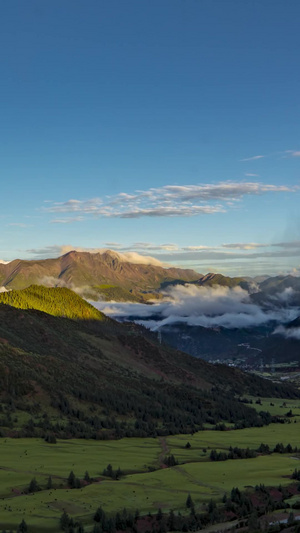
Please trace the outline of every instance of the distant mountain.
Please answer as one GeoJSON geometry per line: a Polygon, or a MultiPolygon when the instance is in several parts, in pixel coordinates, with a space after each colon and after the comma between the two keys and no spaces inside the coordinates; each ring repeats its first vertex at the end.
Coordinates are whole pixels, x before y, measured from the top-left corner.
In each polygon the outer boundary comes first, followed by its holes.
{"type": "Polygon", "coordinates": [[[209,273],[199,278],[199,280],[195,282],[196,285],[203,286],[210,286],[217,285],[224,286],[232,288],[233,287],[239,286],[242,284],[246,285],[245,278],[241,277],[231,277],[225,276],[221,274],[211,273],[209,273]]]}
{"type": "Polygon", "coordinates": [[[199,279],[201,275],[191,269],[165,268],[158,266],[132,263],[124,261],[121,255],[115,252],[109,251],[102,253],[93,253],[72,251],[56,259],[34,260],[30,261],[22,260],[15,260],[7,264],[0,264],[0,284],[8,289],[21,289],[33,284],[54,286],[64,284],[70,287],[84,287],[89,288],[96,287],[101,293],[101,285],[108,285],[137,293],[144,291],[152,291],[160,288],[162,283],[169,281],[191,281],[199,279]]]}
{"type": "Polygon", "coordinates": [[[295,290],[300,291],[300,277],[289,275],[285,276],[281,275],[281,276],[270,277],[260,283],[259,285],[262,292],[275,293],[281,292],[288,288],[291,288],[295,290]]]}
{"type": "MultiPolygon", "coordinates": [[[[212,365],[159,343],[157,336],[134,324],[121,324],[100,316],[71,319],[46,313],[33,309],[23,309],[43,300],[44,309],[53,310],[56,315],[61,303],[61,292],[50,288],[41,293],[35,287],[22,291],[13,291],[10,304],[0,304],[0,397],[2,408],[0,422],[2,435],[44,436],[50,433],[63,437],[105,438],[127,436],[163,435],[179,432],[187,433],[201,428],[204,423],[216,424],[223,420],[232,422],[239,427],[247,425],[261,425],[266,419],[247,406],[234,399],[236,395],[247,394],[263,396],[298,397],[299,393],[287,385],[277,385],[229,367],[212,365]]],[[[67,290],[64,314],[70,316],[74,301],[78,309],[90,309],[84,301],[80,303],[77,296],[67,290]]]]}
{"type": "Polygon", "coordinates": [[[298,317],[292,321],[285,325],[286,329],[299,328],[300,328],[300,316],[298,317]]]}
{"type": "Polygon", "coordinates": [[[177,284],[182,284],[187,283],[191,285],[202,286],[207,286],[209,287],[218,285],[224,287],[233,288],[239,286],[247,290],[251,290],[251,286],[254,284],[252,278],[236,277],[231,277],[216,273],[207,273],[206,275],[198,274],[198,279],[189,281],[180,280],[182,281],[175,280],[169,281],[163,283],[161,288],[164,289],[168,287],[173,286],[177,284]]]}

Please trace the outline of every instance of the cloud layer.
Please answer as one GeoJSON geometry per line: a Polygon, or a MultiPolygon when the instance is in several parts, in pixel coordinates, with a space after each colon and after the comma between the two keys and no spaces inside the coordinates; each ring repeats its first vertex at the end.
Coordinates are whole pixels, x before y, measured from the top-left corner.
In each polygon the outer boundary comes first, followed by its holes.
{"type": "Polygon", "coordinates": [[[135,321],[155,331],[164,326],[176,323],[184,323],[190,326],[237,328],[258,326],[272,321],[281,322],[287,322],[297,317],[300,309],[286,308],[276,308],[266,311],[257,305],[251,302],[248,292],[239,287],[231,288],[218,286],[208,287],[198,287],[194,285],[178,285],[164,292],[164,299],[158,302],[154,300],[153,305],[117,302],[92,302],[95,306],[109,316],[120,318],[134,317],[135,321]]]}
{"type": "Polygon", "coordinates": [[[300,328],[285,328],[284,326],[280,325],[274,330],[274,334],[278,334],[283,336],[286,338],[291,339],[295,339],[300,340],[300,328]]]}
{"type": "MultiPolygon", "coordinates": [[[[275,185],[256,182],[236,182],[228,181],[215,184],[187,185],[182,186],[176,185],[169,185],[159,188],[151,188],[145,191],[135,191],[132,195],[124,192],[106,199],[96,198],[85,200],[71,199],[65,202],[54,203],[43,210],[50,213],[65,213],[78,214],[74,217],[52,220],[52,223],[61,223],[65,224],[69,222],[80,221],[83,216],[92,215],[100,217],[138,218],[145,217],[163,217],[207,215],[226,212],[232,205],[232,203],[241,200],[244,196],[272,193],[293,192],[297,188],[284,185],[275,185]]],[[[255,156],[256,159],[263,156],[255,156]]]]}

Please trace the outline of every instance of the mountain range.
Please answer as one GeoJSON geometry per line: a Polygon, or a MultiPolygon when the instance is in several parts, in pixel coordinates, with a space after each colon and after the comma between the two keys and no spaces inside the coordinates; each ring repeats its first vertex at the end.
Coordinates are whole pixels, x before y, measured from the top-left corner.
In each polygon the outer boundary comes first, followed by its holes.
{"type": "Polygon", "coordinates": [[[182,280],[187,282],[197,280],[201,275],[192,270],[176,268],[164,268],[160,266],[134,263],[123,260],[122,255],[112,251],[108,250],[102,253],[94,253],[71,251],[56,259],[34,260],[29,261],[17,259],[5,264],[0,264],[0,284],[7,289],[18,289],[27,287],[33,284],[97,288],[102,285],[110,284],[124,290],[136,292],[159,289],[163,282],[182,280]]]}
{"type": "MultiPolygon", "coordinates": [[[[126,297],[136,302],[135,294],[160,291],[177,284],[190,283],[197,286],[209,286],[218,285],[232,288],[238,286],[257,294],[261,297],[260,293],[271,296],[288,288],[292,288],[300,293],[300,278],[289,275],[285,276],[235,277],[231,277],[216,273],[201,274],[194,270],[171,267],[168,268],[151,264],[132,262],[120,253],[110,250],[99,253],[71,251],[57,258],[38,260],[26,260],[16,259],[10,262],[0,262],[0,285],[7,289],[22,289],[34,284],[50,286],[66,286],[70,288],[86,288],[95,289],[109,297],[109,292],[114,288],[120,291],[121,301],[126,297]]],[[[116,290],[114,295],[118,300],[118,294],[116,290]]]]}
{"type": "MultiPolygon", "coordinates": [[[[172,295],[172,290],[179,286],[184,286],[189,290],[220,287],[231,290],[244,289],[249,295],[249,301],[264,313],[272,314],[273,310],[284,311],[291,306],[300,307],[300,278],[292,276],[231,277],[216,273],[200,274],[193,270],[177,268],[165,268],[161,266],[134,263],[127,260],[125,256],[114,251],[107,250],[102,253],[93,253],[73,251],[55,259],[33,260],[15,260],[8,263],[0,263],[0,283],[3,291],[27,288],[33,284],[54,287],[71,288],[89,300],[98,300],[145,303],[153,299],[164,301],[165,295],[172,295]]],[[[174,347],[205,359],[226,359],[234,357],[245,356],[256,359],[264,357],[267,362],[274,357],[279,362],[299,360],[300,348],[300,338],[291,335],[291,331],[287,334],[285,329],[288,325],[288,320],[282,323],[282,330],[275,330],[279,323],[271,322],[248,326],[224,327],[220,325],[210,326],[182,323],[175,317],[173,323],[161,328],[163,339],[174,347]]],[[[139,306],[136,307],[136,316],[126,315],[132,320],[139,319],[139,306]]],[[[234,319],[239,319],[244,309],[241,309],[234,319]]],[[[33,308],[44,310],[33,301],[33,308]]],[[[3,295],[1,301],[6,302],[8,297],[3,295]]],[[[187,315],[191,311],[187,309],[183,312],[187,315]]],[[[231,313],[230,304],[227,312],[231,313]]],[[[152,307],[155,314],[156,308],[152,307]]]]}

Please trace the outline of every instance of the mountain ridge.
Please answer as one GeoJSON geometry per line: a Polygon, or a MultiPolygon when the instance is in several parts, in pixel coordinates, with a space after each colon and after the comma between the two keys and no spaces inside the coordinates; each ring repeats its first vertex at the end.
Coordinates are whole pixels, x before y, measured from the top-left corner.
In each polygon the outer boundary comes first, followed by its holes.
{"type": "Polygon", "coordinates": [[[21,289],[33,284],[64,284],[76,286],[96,286],[103,283],[112,283],[131,290],[151,290],[158,289],[162,282],[174,280],[192,281],[198,279],[202,275],[190,269],[182,269],[173,267],[167,268],[155,265],[139,264],[121,260],[119,254],[112,252],[95,253],[71,251],[55,259],[25,260],[16,259],[6,264],[0,264],[0,284],[8,289],[21,289]]]}

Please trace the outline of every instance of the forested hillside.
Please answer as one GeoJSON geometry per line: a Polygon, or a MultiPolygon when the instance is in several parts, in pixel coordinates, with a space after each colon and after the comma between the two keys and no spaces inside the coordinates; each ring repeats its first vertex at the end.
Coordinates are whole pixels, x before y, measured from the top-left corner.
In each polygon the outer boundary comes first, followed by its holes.
{"type": "Polygon", "coordinates": [[[0,303],[6,304],[21,309],[35,309],[54,316],[60,316],[73,319],[92,320],[109,320],[103,314],[79,296],[74,292],[66,288],[57,287],[55,288],[49,288],[42,286],[33,285],[28,288],[21,290],[14,290],[0,293],[0,303]]]}
{"type": "Polygon", "coordinates": [[[299,393],[287,385],[278,385],[224,366],[214,366],[175,350],[165,345],[160,345],[155,335],[134,324],[120,324],[112,320],[99,320],[99,314],[95,311],[95,318],[87,312],[87,319],[78,318],[78,309],[82,309],[81,317],[90,307],[81,298],[70,291],[54,289],[38,289],[34,288],[2,295],[22,310],[6,304],[0,304],[0,343],[1,425],[3,434],[22,435],[44,435],[49,433],[66,437],[72,436],[102,438],[172,434],[193,432],[208,424],[212,427],[224,422],[240,427],[265,424],[271,420],[270,415],[263,413],[257,414],[255,410],[237,400],[236,396],[248,393],[258,396],[298,397],[299,393]],[[57,315],[65,295],[63,317],[28,308],[36,303],[57,315]],[[65,317],[73,315],[76,320],[65,317]]]}

